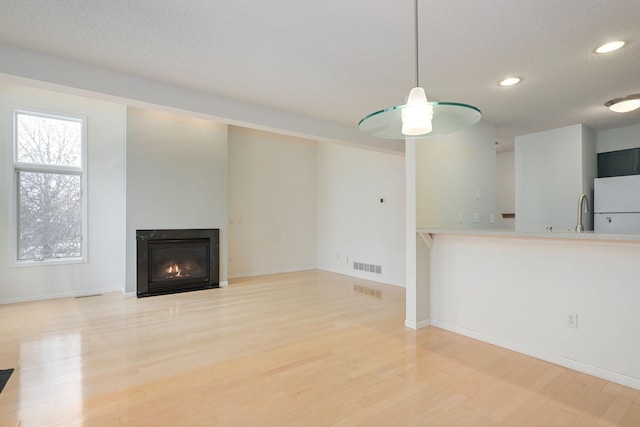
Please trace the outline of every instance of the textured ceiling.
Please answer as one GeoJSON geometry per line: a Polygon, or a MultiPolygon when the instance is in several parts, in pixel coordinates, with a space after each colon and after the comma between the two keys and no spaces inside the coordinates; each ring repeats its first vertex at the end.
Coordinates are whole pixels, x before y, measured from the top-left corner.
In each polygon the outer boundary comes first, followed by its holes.
{"type": "MultiPolygon", "coordinates": [[[[378,109],[401,103],[415,82],[413,29],[414,5],[412,0],[344,0],[304,1],[282,0],[187,0],[183,1],[153,0],[4,0],[0,2],[0,43],[50,54],[251,103],[354,126],[362,116],[378,109]]],[[[514,136],[581,122],[597,130],[640,123],[640,110],[626,115],[611,113],[603,105],[608,99],[640,92],[640,3],[636,0],[420,0],[420,81],[430,100],[465,102],[481,108],[485,119],[496,124],[498,142],[510,143],[514,136]],[[593,54],[595,46],[615,38],[629,41],[624,49],[608,55],[593,54]],[[509,74],[523,77],[523,83],[513,88],[500,88],[496,82],[509,74]]]]}

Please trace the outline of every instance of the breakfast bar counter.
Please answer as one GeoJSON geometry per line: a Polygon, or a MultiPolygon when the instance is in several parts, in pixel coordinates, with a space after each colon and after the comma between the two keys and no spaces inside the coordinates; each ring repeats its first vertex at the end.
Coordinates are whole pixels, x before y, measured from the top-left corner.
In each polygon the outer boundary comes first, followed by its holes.
{"type": "Polygon", "coordinates": [[[606,234],[590,232],[522,232],[506,230],[447,230],[427,228],[417,230],[416,290],[407,290],[407,304],[415,304],[416,319],[407,318],[407,326],[417,328],[430,325],[453,331],[615,382],[640,389],[640,263],[640,234],[606,234]]]}

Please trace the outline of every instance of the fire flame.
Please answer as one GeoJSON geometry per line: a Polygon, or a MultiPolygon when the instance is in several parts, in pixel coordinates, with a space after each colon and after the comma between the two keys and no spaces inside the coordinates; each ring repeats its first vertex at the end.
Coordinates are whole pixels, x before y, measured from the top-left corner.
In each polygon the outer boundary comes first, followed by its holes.
{"type": "Polygon", "coordinates": [[[165,274],[170,275],[168,276],[176,277],[181,275],[181,271],[179,266],[175,262],[171,261],[167,267],[165,269],[165,274]]]}

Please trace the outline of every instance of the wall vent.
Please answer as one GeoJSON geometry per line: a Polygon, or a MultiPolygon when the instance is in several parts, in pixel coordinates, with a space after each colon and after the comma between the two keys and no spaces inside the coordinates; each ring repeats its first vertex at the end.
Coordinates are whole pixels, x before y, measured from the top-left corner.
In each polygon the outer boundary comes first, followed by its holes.
{"type": "Polygon", "coordinates": [[[380,265],[376,265],[357,262],[353,262],[353,267],[356,271],[357,270],[374,273],[377,274],[381,274],[381,267],[380,265]]]}

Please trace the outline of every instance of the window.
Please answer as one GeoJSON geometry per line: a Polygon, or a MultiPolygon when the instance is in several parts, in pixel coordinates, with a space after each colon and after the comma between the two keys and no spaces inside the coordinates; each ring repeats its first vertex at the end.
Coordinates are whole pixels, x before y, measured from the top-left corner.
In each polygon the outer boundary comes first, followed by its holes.
{"type": "Polygon", "coordinates": [[[14,152],[16,219],[15,223],[16,261],[46,261],[60,259],[79,259],[85,257],[85,214],[84,133],[84,120],[80,118],[65,117],[22,111],[14,111],[14,152]]]}

